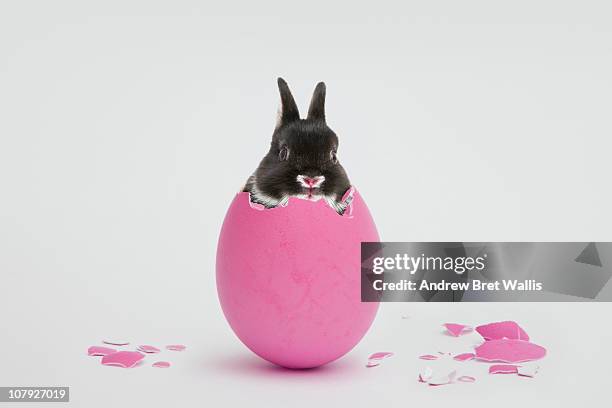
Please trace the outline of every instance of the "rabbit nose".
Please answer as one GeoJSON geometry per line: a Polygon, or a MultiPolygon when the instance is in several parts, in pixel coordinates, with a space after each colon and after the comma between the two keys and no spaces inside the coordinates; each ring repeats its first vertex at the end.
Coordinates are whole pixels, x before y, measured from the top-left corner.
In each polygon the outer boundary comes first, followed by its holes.
{"type": "Polygon", "coordinates": [[[299,175],[297,178],[298,183],[302,185],[304,187],[311,189],[320,187],[323,182],[326,178],[323,176],[319,176],[313,177],[309,176],[299,175]]]}

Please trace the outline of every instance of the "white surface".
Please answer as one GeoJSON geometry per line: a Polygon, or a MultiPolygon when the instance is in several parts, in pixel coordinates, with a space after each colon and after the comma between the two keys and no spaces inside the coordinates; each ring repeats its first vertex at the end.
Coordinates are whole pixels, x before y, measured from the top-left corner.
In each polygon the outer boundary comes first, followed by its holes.
{"type": "Polygon", "coordinates": [[[502,2],[379,2],[367,5],[313,0],[294,7],[285,1],[214,5],[200,1],[128,1],[98,3],[78,1],[4,1],[0,8],[0,385],[69,385],[73,407],[138,406],[306,406],[486,406],[514,407],[537,400],[540,406],[600,406],[607,401],[610,357],[609,304],[427,304],[384,305],[368,337],[346,359],[317,371],[287,372],[259,362],[233,336],[219,311],[214,284],[214,255],[217,236],[227,205],[267,150],[278,103],[275,76],[286,77],[303,112],[316,81],[328,82],[327,118],[340,137],[340,159],[372,210],[383,239],[390,241],[609,241],[612,224],[611,161],[612,28],[610,2],[526,1],[502,2]],[[439,334],[445,320],[476,324],[509,318],[517,319],[549,352],[536,379],[486,375],[486,366],[467,361],[478,382],[430,389],[415,381],[423,362],[415,357],[465,343],[439,334]],[[132,370],[104,367],[85,355],[87,347],[110,337],[155,345],[183,343],[190,347],[183,353],[162,352],[174,366],[165,370],[142,367],[132,370]],[[364,367],[369,353],[391,349],[397,355],[371,370],[364,367]]]}
{"type": "Polygon", "coordinates": [[[362,343],[346,357],[333,364],[316,370],[288,371],[268,364],[255,357],[234,338],[214,309],[198,318],[192,313],[178,315],[171,324],[154,315],[143,319],[123,317],[123,321],[113,322],[110,316],[97,319],[88,326],[72,328],[68,333],[53,331],[44,336],[40,329],[25,329],[3,349],[0,382],[5,385],[70,385],[72,405],[80,407],[137,406],[230,406],[345,406],[358,407],[422,405],[441,407],[454,404],[488,408],[493,401],[498,407],[514,407],[535,401],[542,407],[601,406],[607,399],[610,357],[609,344],[612,333],[609,325],[597,323],[609,320],[609,306],[601,304],[385,304],[372,329],[362,343]],[[548,348],[549,356],[539,361],[540,371],[534,379],[513,375],[488,375],[488,363],[474,361],[460,362],[422,361],[417,356],[427,353],[469,351],[472,344],[478,340],[478,334],[469,334],[456,338],[445,335],[440,322],[458,321],[476,324],[510,317],[522,323],[535,342],[548,348]],[[160,345],[179,340],[189,345],[185,352],[166,352],[145,356],[145,365],[130,370],[99,365],[99,357],[86,357],[86,347],[111,327],[129,334],[135,343],[143,342],[160,345]],[[458,369],[458,374],[477,377],[476,383],[459,383],[435,388],[417,382],[418,373],[426,366],[458,369]],[[366,368],[367,357],[374,351],[395,351],[395,356],[384,360],[379,367],[366,368]],[[165,370],[149,367],[152,362],[160,360],[170,361],[173,366],[165,370]],[[199,327],[208,315],[206,328],[199,327]],[[186,330],[179,325],[195,327],[186,330]]]}

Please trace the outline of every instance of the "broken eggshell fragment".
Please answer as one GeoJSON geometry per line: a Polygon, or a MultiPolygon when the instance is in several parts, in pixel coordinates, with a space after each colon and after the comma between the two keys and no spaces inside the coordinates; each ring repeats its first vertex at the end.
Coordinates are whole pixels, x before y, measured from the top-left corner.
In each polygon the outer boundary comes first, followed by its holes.
{"type": "Polygon", "coordinates": [[[429,381],[433,375],[433,371],[430,367],[426,367],[419,373],[418,377],[418,381],[420,382],[424,382],[425,383],[429,381]]]}
{"type": "Polygon", "coordinates": [[[452,383],[455,379],[456,375],[456,371],[452,370],[441,375],[437,375],[434,373],[427,381],[427,383],[431,386],[437,386],[444,385],[452,383]]]}
{"type": "Polygon", "coordinates": [[[181,344],[175,344],[173,345],[167,345],[166,348],[167,350],[176,351],[184,351],[186,348],[186,346],[181,344]]]}
{"type": "Polygon", "coordinates": [[[144,354],[137,351],[120,351],[115,353],[109,354],[103,357],[100,363],[104,365],[116,366],[124,368],[130,368],[135,366],[144,358],[144,354]]]}
{"type": "Polygon", "coordinates": [[[421,355],[420,354],[419,359],[426,360],[436,360],[440,357],[439,356],[428,354],[424,354],[426,355],[421,355]]]}
{"type": "Polygon", "coordinates": [[[91,356],[103,356],[117,352],[117,350],[112,348],[100,346],[90,346],[88,349],[88,355],[91,356]]]}
{"type": "Polygon", "coordinates": [[[393,352],[378,352],[371,354],[366,365],[366,367],[374,367],[379,365],[382,360],[387,358],[393,356],[393,352]]]}
{"type": "Polygon", "coordinates": [[[512,339],[499,339],[487,341],[475,348],[476,357],[481,360],[495,362],[517,363],[535,360],[542,358],[546,355],[546,348],[527,341],[512,339]]]}
{"type": "Polygon", "coordinates": [[[444,323],[443,325],[451,336],[458,337],[466,332],[470,331],[472,330],[470,326],[462,324],[452,323],[444,323]]]}
{"type": "Polygon", "coordinates": [[[524,377],[535,377],[539,370],[539,366],[533,364],[529,364],[527,365],[523,365],[518,367],[517,372],[518,375],[524,377]]]}
{"type": "Polygon", "coordinates": [[[489,368],[489,374],[514,374],[518,372],[518,366],[514,365],[509,365],[505,364],[503,365],[491,365],[489,368]]]}
{"type": "Polygon", "coordinates": [[[452,358],[457,361],[467,361],[472,359],[475,358],[475,354],[473,353],[464,353],[453,356],[455,357],[452,358]]]}
{"type": "Polygon", "coordinates": [[[393,356],[394,353],[390,352],[376,352],[369,356],[368,360],[379,360],[393,356]]]}
{"type": "Polygon", "coordinates": [[[139,345],[137,349],[138,351],[143,352],[148,354],[159,353],[161,350],[159,348],[149,345],[139,345]]]}
{"type": "Polygon", "coordinates": [[[528,341],[529,337],[525,331],[514,321],[501,321],[479,326],[475,329],[486,341],[500,339],[515,339],[528,341]]]}
{"type": "Polygon", "coordinates": [[[124,346],[130,344],[128,341],[115,339],[108,339],[101,341],[106,344],[118,346],[124,346]]]}

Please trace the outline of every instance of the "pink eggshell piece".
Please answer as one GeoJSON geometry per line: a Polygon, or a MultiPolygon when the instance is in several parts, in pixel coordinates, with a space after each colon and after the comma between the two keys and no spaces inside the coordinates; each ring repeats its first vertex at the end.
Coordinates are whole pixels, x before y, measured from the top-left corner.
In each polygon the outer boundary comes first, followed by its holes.
{"type": "Polygon", "coordinates": [[[167,350],[176,351],[183,351],[186,349],[186,345],[176,344],[174,345],[167,345],[166,348],[167,350]]]}
{"type": "Polygon", "coordinates": [[[475,358],[475,354],[473,353],[463,353],[454,356],[453,359],[457,361],[466,361],[475,358]]]}
{"type": "Polygon", "coordinates": [[[154,362],[152,365],[152,367],[161,368],[169,368],[171,364],[169,362],[163,361],[157,361],[159,362],[154,362]]]}
{"type": "Polygon", "coordinates": [[[109,354],[102,358],[101,364],[106,365],[116,366],[124,368],[129,368],[133,367],[138,363],[144,358],[144,354],[136,351],[120,351],[115,353],[109,354]]]}
{"type": "Polygon", "coordinates": [[[104,356],[117,352],[115,349],[101,346],[92,346],[88,348],[88,355],[91,356],[104,356]]]}
{"type": "Polygon", "coordinates": [[[141,345],[139,346],[138,347],[138,351],[150,354],[157,353],[159,353],[161,350],[159,348],[149,345],[141,345]]]}
{"type": "Polygon", "coordinates": [[[470,331],[471,327],[467,325],[454,323],[444,323],[443,325],[451,336],[457,337],[466,332],[470,331]]]}
{"type": "Polygon", "coordinates": [[[512,339],[500,339],[487,341],[475,348],[476,357],[482,360],[489,361],[496,361],[510,363],[516,363],[530,361],[540,359],[546,355],[546,348],[527,341],[512,339]]]}
{"type": "Polygon", "coordinates": [[[508,339],[516,339],[529,341],[529,337],[525,331],[514,321],[502,321],[479,326],[475,329],[485,340],[508,339]]]}
{"type": "Polygon", "coordinates": [[[439,357],[435,355],[426,354],[424,355],[419,356],[419,359],[426,360],[437,360],[439,357]]]}
{"type": "Polygon", "coordinates": [[[387,358],[393,356],[394,353],[390,352],[377,352],[370,355],[370,356],[366,365],[366,367],[374,367],[379,365],[382,360],[387,358]]]}
{"type": "Polygon", "coordinates": [[[393,356],[394,353],[390,352],[376,352],[369,356],[369,360],[379,360],[393,356]]]}
{"type": "Polygon", "coordinates": [[[465,375],[457,378],[457,381],[464,382],[466,382],[471,383],[476,381],[476,378],[472,376],[469,376],[465,375]]]}
{"type": "Polygon", "coordinates": [[[518,371],[518,366],[514,365],[493,365],[489,367],[489,374],[516,374],[518,371]]]}
{"type": "Polygon", "coordinates": [[[322,200],[315,202],[290,197],[287,206],[259,211],[251,207],[248,193],[237,193],[227,212],[218,241],[216,274],[218,295],[225,317],[238,338],[257,355],[278,365],[290,368],[307,368],[320,366],[339,358],[351,350],[361,339],[369,329],[378,309],[378,302],[361,302],[361,242],[379,242],[379,236],[369,211],[358,191],[354,191],[349,216],[340,216],[322,200]]]}

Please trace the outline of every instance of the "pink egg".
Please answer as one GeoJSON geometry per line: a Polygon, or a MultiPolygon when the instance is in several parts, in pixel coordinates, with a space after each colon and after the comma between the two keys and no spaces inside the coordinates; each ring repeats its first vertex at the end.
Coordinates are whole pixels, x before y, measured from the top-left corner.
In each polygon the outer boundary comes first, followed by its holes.
{"type": "Polygon", "coordinates": [[[259,210],[251,207],[248,193],[239,193],[234,199],[226,215],[220,235],[217,251],[217,289],[223,311],[233,331],[246,346],[259,356],[273,363],[290,368],[308,368],[320,366],[335,360],[349,352],[364,336],[376,315],[378,303],[361,303],[360,242],[379,242],[377,231],[367,206],[355,190],[351,215],[340,216],[322,200],[315,202],[291,198],[287,206],[264,210],[259,210]]]}

